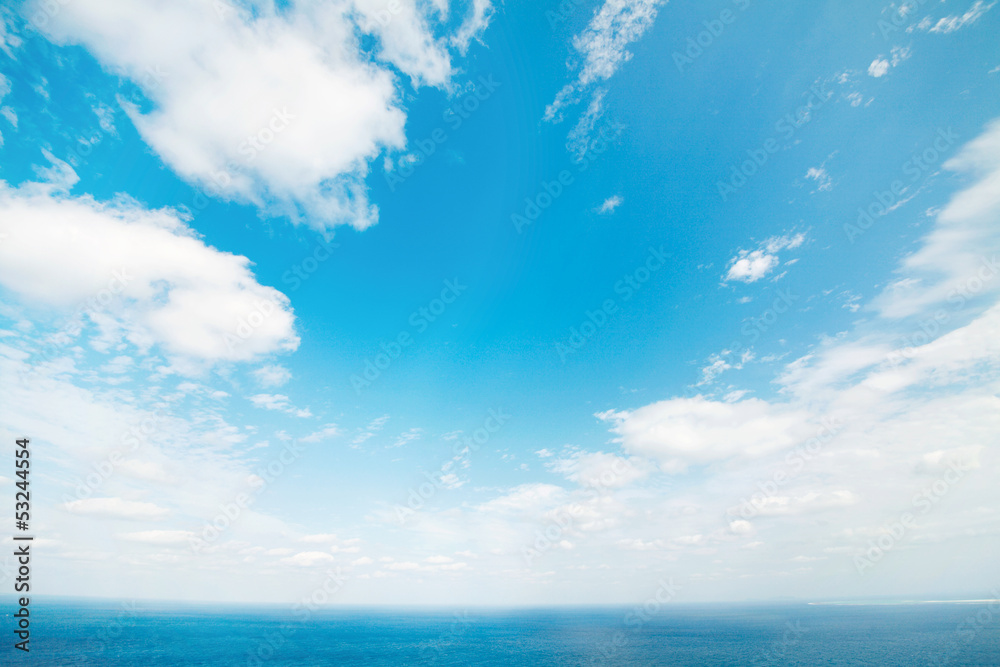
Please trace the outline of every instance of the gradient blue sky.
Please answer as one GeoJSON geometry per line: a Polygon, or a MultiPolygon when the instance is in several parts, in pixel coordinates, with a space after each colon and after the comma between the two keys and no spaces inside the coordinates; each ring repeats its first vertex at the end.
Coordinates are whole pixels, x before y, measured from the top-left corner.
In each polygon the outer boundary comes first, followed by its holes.
{"type": "Polygon", "coordinates": [[[498,603],[626,602],[647,597],[665,575],[684,583],[685,600],[878,595],[978,595],[988,588],[998,546],[997,485],[1000,193],[1000,13],[988,2],[894,3],[616,0],[551,3],[450,2],[130,3],[79,0],[52,10],[39,2],[4,8],[0,61],[0,335],[3,437],[32,437],[39,593],[259,601],[292,601],[338,567],[347,579],[336,600],[348,603],[498,603]],[[356,379],[399,337],[410,343],[362,387],[356,379]],[[131,278],[104,302],[85,308],[121,269],[131,278]],[[253,504],[223,519],[244,492],[253,504]]]}

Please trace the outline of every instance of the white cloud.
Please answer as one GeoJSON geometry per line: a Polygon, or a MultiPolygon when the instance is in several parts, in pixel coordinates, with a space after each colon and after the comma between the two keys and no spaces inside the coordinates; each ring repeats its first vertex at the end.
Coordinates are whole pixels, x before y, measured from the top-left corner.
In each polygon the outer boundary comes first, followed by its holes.
{"type": "Polygon", "coordinates": [[[420,438],[422,434],[422,429],[415,427],[398,435],[391,447],[400,447],[405,445],[410,442],[420,438]]]}
{"type": "Polygon", "coordinates": [[[531,483],[521,485],[509,490],[506,494],[493,499],[476,507],[480,512],[487,513],[519,514],[523,513],[532,514],[539,514],[542,510],[552,506],[563,499],[566,493],[562,487],[540,483],[531,483]]]}
{"type": "Polygon", "coordinates": [[[825,168],[821,167],[813,167],[808,170],[806,174],[806,178],[813,180],[817,183],[817,191],[831,191],[833,186],[831,178],[825,168]]]}
{"type": "Polygon", "coordinates": [[[897,47],[893,48],[889,57],[879,56],[869,65],[868,74],[875,78],[880,78],[888,74],[890,68],[897,66],[911,56],[911,51],[909,47],[897,47]]]}
{"type": "Polygon", "coordinates": [[[720,375],[726,371],[733,369],[741,370],[745,364],[753,360],[755,356],[751,350],[743,350],[739,359],[732,363],[729,361],[733,353],[729,350],[724,350],[719,354],[712,354],[708,360],[708,364],[701,369],[702,376],[696,386],[702,386],[710,384],[720,375]]]}
{"type": "MultiPolygon", "coordinates": [[[[492,17],[494,9],[491,0],[472,0],[468,15],[450,42],[464,55],[471,41],[480,38],[492,17]]],[[[445,7],[447,0],[435,0],[445,7]]]]}
{"type": "Polygon", "coordinates": [[[115,497],[107,497],[105,498],[93,498],[76,500],[65,503],[62,507],[72,513],[82,515],[116,519],[143,520],[155,521],[163,519],[170,515],[170,510],[158,506],[152,503],[131,501],[115,497]]]}
{"type": "Polygon", "coordinates": [[[554,472],[564,475],[568,479],[584,487],[609,489],[625,487],[648,476],[651,470],[643,459],[629,459],[610,453],[577,451],[547,462],[545,466],[554,472]]]}
{"type": "Polygon", "coordinates": [[[740,250],[737,255],[730,260],[727,274],[724,279],[725,282],[736,280],[747,283],[752,283],[768,275],[780,262],[777,253],[783,250],[799,248],[805,240],[805,234],[801,233],[793,236],[772,237],[761,243],[757,249],[751,251],[745,250],[740,250]]]}
{"type": "MultiPolygon", "coordinates": [[[[665,0],[606,0],[584,30],[573,38],[573,46],[583,63],[575,80],[565,85],[558,93],[553,102],[546,107],[544,117],[546,121],[560,122],[565,107],[578,103],[580,99],[593,85],[610,79],[622,64],[632,58],[628,46],[640,38],[653,23],[659,6],[665,0]]],[[[571,150],[577,158],[585,151],[589,143],[589,134],[602,114],[604,89],[597,89],[593,93],[587,110],[570,135],[571,150]]]]}
{"type": "Polygon", "coordinates": [[[0,247],[0,283],[25,300],[66,310],[76,307],[76,317],[87,317],[110,340],[126,339],[143,351],[158,343],[169,356],[207,361],[251,359],[257,355],[297,349],[299,341],[293,330],[293,317],[287,297],[273,288],[260,285],[251,272],[247,258],[218,251],[198,239],[181,214],[170,209],[149,210],[125,196],[103,203],[88,196],[71,197],[65,190],[78,179],[68,165],[53,158],[53,167],[38,170],[54,183],[29,183],[13,189],[0,181],[0,232],[7,235],[0,247]]]}
{"type": "Polygon", "coordinates": [[[443,564],[452,563],[453,559],[449,557],[441,555],[424,558],[425,562],[433,564],[443,564]]]}
{"type": "Polygon", "coordinates": [[[351,443],[356,446],[360,445],[369,439],[373,437],[382,430],[389,419],[389,415],[384,415],[371,421],[365,429],[358,429],[351,443]]]}
{"type": "Polygon", "coordinates": [[[149,109],[122,98],[119,102],[144,139],[174,171],[212,195],[247,203],[297,219],[304,214],[317,228],[347,223],[361,229],[377,221],[377,209],[368,202],[364,181],[370,162],[386,151],[405,148],[405,117],[393,68],[408,76],[414,85],[448,86],[453,72],[448,44],[464,48],[488,23],[492,4],[485,0],[475,0],[468,20],[453,37],[434,37],[432,24],[440,13],[424,3],[347,0],[326,3],[303,1],[281,9],[271,3],[254,3],[248,8],[186,0],[169,3],[141,0],[127,4],[82,0],[61,6],[44,28],[48,37],[59,44],[82,44],[105,65],[136,82],[153,106],[149,109]],[[365,31],[375,36],[375,58],[363,51],[359,37],[365,31]]]}
{"type": "Polygon", "coordinates": [[[617,194],[604,201],[598,210],[598,214],[612,214],[623,202],[623,198],[617,194]]]}
{"type": "Polygon", "coordinates": [[[320,430],[310,434],[302,438],[301,441],[310,443],[323,441],[341,435],[341,431],[336,424],[327,424],[320,430]]]}
{"type": "Polygon", "coordinates": [[[597,122],[604,114],[604,97],[607,92],[603,89],[597,89],[593,94],[585,112],[581,116],[567,137],[567,148],[575,160],[582,160],[590,147],[590,137],[597,122]]]}
{"type": "Polygon", "coordinates": [[[8,33],[8,27],[6,21],[7,17],[0,13],[0,48],[9,58],[15,58],[13,50],[17,48],[21,45],[21,39],[15,34],[8,33]]]}
{"type": "Polygon", "coordinates": [[[974,23],[997,3],[993,2],[987,5],[982,0],[978,0],[962,15],[952,15],[941,19],[932,26],[921,24],[922,29],[935,33],[946,34],[956,31],[966,26],[974,23]]]}
{"type": "Polygon", "coordinates": [[[890,63],[887,59],[881,58],[877,58],[868,66],[868,74],[876,79],[884,76],[888,73],[890,67],[890,63]]]}
{"type": "Polygon", "coordinates": [[[308,408],[300,409],[291,404],[288,396],[280,394],[257,394],[248,398],[255,407],[261,408],[274,411],[281,411],[296,417],[303,418],[307,418],[313,416],[308,408]]]}
{"type": "Polygon", "coordinates": [[[254,378],[261,387],[270,388],[282,386],[288,382],[292,377],[290,371],[286,368],[280,365],[267,365],[253,371],[252,374],[254,378]]]}
{"type": "Polygon", "coordinates": [[[325,552],[317,552],[304,552],[298,553],[293,556],[280,559],[282,563],[299,567],[312,567],[330,563],[334,561],[333,556],[325,552]]]}
{"type": "Polygon", "coordinates": [[[170,546],[186,544],[196,536],[191,531],[179,530],[152,530],[150,531],[142,531],[123,534],[119,534],[118,537],[127,541],[138,542],[153,545],[161,545],[170,546]]]}
{"type": "Polygon", "coordinates": [[[885,316],[897,318],[924,312],[934,304],[952,304],[949,308],[985,298],[1000,290],[1000,280],[995,275],[996,254],[1000,253],[1000,241],[996,234],[996,226],[1000,213],[1000,120],[993,120],[983,133],[962,147],[954,157],[945,163],[946,168],[978,177],[973,184],[954,195],[948,203],[937,215],[935,225],[925,237],[917,250],[903,259],[897,272],[897,277],[872,304],[885,316]]]}
{"type": "Polygon", "coordinates": [[[598,417],[612,424],[612,429],[627,452],[658,460],[666,472],[683,472],[689,465],[712,463],[736,456],[755,457],[782,449],[807,439],[817,428],[810,426],[808,413],[790,406],[776,405],[754,398],[726,403],[697,396],[693,398],[677,398],[652,404],[633,411],[599,413],[598,417]]]}

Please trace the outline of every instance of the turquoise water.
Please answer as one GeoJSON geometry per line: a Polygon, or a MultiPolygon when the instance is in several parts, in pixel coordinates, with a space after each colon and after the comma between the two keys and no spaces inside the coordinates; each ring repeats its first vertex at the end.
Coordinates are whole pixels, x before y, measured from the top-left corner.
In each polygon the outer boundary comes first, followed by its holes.
{"type": "Polygon", "coordinates": [[[679,605],[666,608],[645,620],[628,614],[632,609],[590,608],[505,611],[466,610],[426,611],[356,609],[316,612],[303,619],[282,608],[233,608],[165,605],[142,602],[108,602],[50,601],[38,598],[32,601],[31,653],[26,654],[13,648],[12,604],[4,599],[4,642],[0,652],[0,665],[92,666],[259,665],[282,666],[371,665],[475,665],[513,667],[542,665],[713,666],[733,665],[876,666],[884,667],[922,665],[1000,666],[1000,604],[948,604],[891,606],[739,605],[679,605]]]}

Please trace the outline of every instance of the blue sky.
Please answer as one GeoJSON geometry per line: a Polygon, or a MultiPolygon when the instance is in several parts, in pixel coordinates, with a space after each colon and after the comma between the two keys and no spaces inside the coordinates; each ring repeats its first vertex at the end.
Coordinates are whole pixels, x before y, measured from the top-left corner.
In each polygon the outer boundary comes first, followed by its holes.
{"type": "Polygon", "coordinates": [[[114,5],[80,0],[68,5],[22,4],[4,10],[0,70],[0,350],[3,436],[33,438],[35,531],[52,567],[37,578],[41,593],[282,602],[296,599],[338,567],[347,579],[339,603],[523,603],[632,602],[673,576],[688,600],[980,594],[997,545],[997,375],[1000,64],[993,2],[817,3],[776,7],[745,0],[691,4],[638,0],[544,4],[433,0],[114,5]]]}

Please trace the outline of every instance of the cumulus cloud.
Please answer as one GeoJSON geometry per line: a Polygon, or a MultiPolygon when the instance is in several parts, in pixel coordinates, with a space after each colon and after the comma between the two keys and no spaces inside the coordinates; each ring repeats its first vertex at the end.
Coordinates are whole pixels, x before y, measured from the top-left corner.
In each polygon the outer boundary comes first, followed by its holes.
{"type": "Polygon", "coordinates": [[[150,210],[125,196],[102,203],[89,196],[70,196],[66,191],[77,179],[67,164],[55,160],[52,167],[41,171],[56,183],[27,183],[15,189],[0,181],[0,233],[7,235],[0,247],[0,283],[26,301],[70,311],[100,327],[105,337],[116,340],[125,339],[145,351],[158,343],[169,356],[205,361],[241,361],[272,352],[296,350],[299,340],[293,329],[293,315],[287,298],[275,289],[257,283],[247,258],[216,250],[199,239],[179,212],[169,209],[150,210]]]}
{"type": "Polygon", "coordinates": [[[247,203],[297,219],[303,216],[318,228],[347,223],[361,229],[377,221],[377,208],[369,203],[364,182],[370,162],[383,152],[405,148],[404,117],[395,71],[408,76],[412,84],[448,87],[453,72],[449,44],[463,49],[488,23],[492,5],[488,0],[475,0],[457,35],[436,37],[431,22],[440,19],[440,12],[423,3],[371,0],[303,1],[284,8],[260,1],[245,8],[219,2],[141,0],[127,4],[82,0],[62,6],[44,27],[47,37],[60,44],[82,44],[106,66],[136,82],[149,104],[118,100],[144,139],[175,172],[212,195],[247,203]],[[364,52],[360,38],[365,33],[374,39],[374,54],[364,52]]]}
{"type": "Polygon", "coordinates": [[[735,280],[747,283],[752,283],[768,275],[780,263],[777,253],[783,250],[795,249],[802,245],[805,240],[805,234],[800,233],[793,236],[772,237],[761,243],[757,249],[751,250],[740,250],[737,255],[730,260],[724,281],[728,282],[735,280]]]}
{"type": "Polygon", "coordinates": [[[883,58],[877,58],[868,66],[868,74],[875,78],[880,78],[884,76],[889,72],[890,64],[888,60],[883,58]]]}
{"type": "Polygon", "coordinates": [[[626,451],[659,461],[665,472],[683,472],[691,464],[707,464],[736,456],[755,457],[786,448],[809,437],[816,429],[810,422],[809,414],[802,410],[753,398],[731,402],[719,402],[700,396],[690,398],[677,398],[663,401],[631,411],[598,413],[598,417],[607,422],[626,451]]]}

